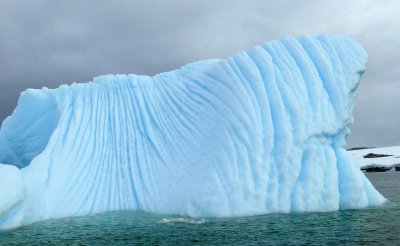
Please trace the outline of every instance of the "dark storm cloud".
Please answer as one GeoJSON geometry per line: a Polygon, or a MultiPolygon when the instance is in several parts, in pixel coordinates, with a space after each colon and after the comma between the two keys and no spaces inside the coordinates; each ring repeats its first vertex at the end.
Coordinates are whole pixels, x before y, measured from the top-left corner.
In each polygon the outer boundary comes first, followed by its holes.
{"type": "Polygon", "coordinates": [[[122,73],[153,74],[173,69],[195,60],[228,56],[238,51],[269,40],[286,36],[330,32],[338,33],[351,36],[362,44],[370,55],[369,64],[360,89],[360,94],[355,111],[355,124],[352,128],[353,133],[349,139],[349,145],[400,145],[400,112],[398,108],[400,100],[396,93],[400,91],[400,48],[398,27],[400,6],[398,1],[236,1],[232,0],[220,1],[192,1],[188,0],[160,1],[42,1],[0,0],[0,120],[11,113],[16,104],[19,92],[28,87],[38,88],[45,86],[53,88],[62,83],[83,82],[91,80],[94,76],[111,73],[122,73]]]}

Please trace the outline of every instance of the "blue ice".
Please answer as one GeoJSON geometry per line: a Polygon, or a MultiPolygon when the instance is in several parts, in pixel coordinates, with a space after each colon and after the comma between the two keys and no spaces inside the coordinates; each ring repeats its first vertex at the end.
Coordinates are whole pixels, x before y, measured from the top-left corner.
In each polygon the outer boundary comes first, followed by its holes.
{"type": "Polygon", "coordinates": [[[361,46],[350,38],[334,35],[316,35],[272,41],[238,53],[226,59],[207,60],[188,64],[177,70],[159,74],[153,77],[133,75],[108,75],[95,78],[91,83],[63,85],[56,89],[29,89],[22,93],[16,109],[3,123],[0,132],[0,164],[0,192],[0,228],[5,229],[53,218],[94,214],[107,211],[132,210],[196,217],[220,217],[243,216],[282,212],[333,211],[341,209],[358,208],[383,204],[386,200],[378,193],[344,149],[348,128],[352,121],[352,112],[360,77],[365,69],[367,54],[361,46]]]}

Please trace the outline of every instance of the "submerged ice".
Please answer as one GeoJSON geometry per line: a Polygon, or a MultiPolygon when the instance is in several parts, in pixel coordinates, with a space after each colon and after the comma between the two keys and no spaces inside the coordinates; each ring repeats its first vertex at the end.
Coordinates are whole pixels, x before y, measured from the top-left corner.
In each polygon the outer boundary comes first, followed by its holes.
{"type": "Polygon", "coordinates": [[[385,200],[375,189],[344,150],[345,138],[352,120],[352,110],[360,77],[365,67],[367,55],[361,46],[348,38],[334,35],[316,35],[269,42],[222,60],[208,60],[189,64],[177,70],[160,74],[153,77],[132,75],[108,75],[95,78],[92,83],[63,85],[56,89],[28,90],[22,93],[15,111],[3,122],[0,132],[0,164],[0,191],[0,228],[9,228],[47,219],[90,214],[118,210],[134,210],[197,217],[243,216],[277,212],[328,211],[381,205],[385,200]]]}

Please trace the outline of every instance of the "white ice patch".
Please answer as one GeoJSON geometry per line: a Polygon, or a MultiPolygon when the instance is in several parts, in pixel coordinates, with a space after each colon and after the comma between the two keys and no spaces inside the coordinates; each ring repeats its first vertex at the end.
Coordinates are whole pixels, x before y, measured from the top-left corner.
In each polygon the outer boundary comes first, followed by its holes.
{"type": "Polygon", "coordinates": [[[10,228],[18,225],[21,221],[23,215],[22,210],[23,202],[25,198],[25,187],[20,171],[17,167],[9,165],[0,164],[0,229],[10,228]]]}
{"type": "Polygon", "coordinates": [[[158,221],[158,223],[163,224],[204,224],[209,222],[208,220],[204,219],[185,218],[184,218],[180,217],[181,218],[165,218],[158,221]]]}

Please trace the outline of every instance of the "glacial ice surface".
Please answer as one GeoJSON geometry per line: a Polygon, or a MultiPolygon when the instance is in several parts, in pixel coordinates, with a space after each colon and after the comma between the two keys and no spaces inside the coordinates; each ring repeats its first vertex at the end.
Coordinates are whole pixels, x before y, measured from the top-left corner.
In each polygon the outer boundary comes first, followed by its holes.
{"type": "Polygon", "coordinates": [[[63,85],[56,89],[29,89],[22,93],[15,111],[3,122],[0,132],[0,162],[10,165],[0,165],[0,228],[10,228],[52,218],[85,215],[117,210],[134,210],[194,217],[213,217],[242,216],[280,212],[326,211],[380,205],[386,201],[364,176],[344,148],[359,80],[367,60],[367,54],[361,46],[349,38],[335,35],[316,35],[272,41],[239,53],[227,59],[206,60],[189,64],[177,70],[159,74],[153,77],[132,75],[110,75],[97,77],[91,83],[63,85]]]}

